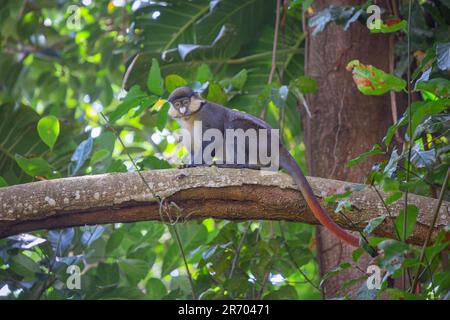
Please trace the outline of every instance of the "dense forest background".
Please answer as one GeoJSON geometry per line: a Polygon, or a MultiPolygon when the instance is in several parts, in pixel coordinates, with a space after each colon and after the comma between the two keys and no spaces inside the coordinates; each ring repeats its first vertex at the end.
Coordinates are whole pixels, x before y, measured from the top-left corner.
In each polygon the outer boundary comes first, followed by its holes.
{"type": "MultiPolygon", "coordinates": [[[[313,76],[318,65],[308,64],[308,50],[315,50],[313,40],[332,27],[349,34],[356,28],[367,28],[369,1],[347,4],[328,2],[318,10],[312,0],[273,1],[267,0],[125,1],[3,0],[0,9],[0,187],[56,178],[176,167],[186,150],[179,150],[173,133],[179,125],[168,119],[166,97],[177,86],[188,85],[199,91],[206,99],[264,118],[274,127],[281,129],[283,141],[304,171],[308,170],[302,125],[312,112],[318,122],[314,98],[325,94],[339,81],[324,84],[313,76]]],[[[312,226],[289,222],[248,221],[239,223],[206,219],[198,222],[181,222],[174,226],[158,222],[88,226],[31,233],[0,240],[0,298],[23,299],[319,299],[324,297],[324,284],[356,264],[368,247],[353,250],[349,258],[325,273],[319,271],[315,231],[312,226]],[[80,289],[68,289],[69,266],[78,266],[81,271],[80,289]]],[[[382,95],[392,113],[373,112],[390,123],[383,139],[346,163],[349,169],[375,157],[376,161],[362,177],[367,184],[389,193],[383,203],[387,205],[402,198],[408,192],[438,198],[443,192],[448,174],[450,83],[450,2],[446,0],[427,1],[388,1],[380,3],[382,20],[379,26],[367,33],[367,37],[380,37],[393,45],[378,60],[392,61],[388,68],[353,59],[343,61],[360,101],[382,95]]],[[[346,289],[357,286],[352,298],[439,299],[449,297],[448,242],[442,232],[427,249],[407,244],[419,213],[405,198],[405,208],[395,221],[398,239],[371,237],[370,244],[384,251],[376,263],[384,269],[381,288],[371,289],[366,286],[367,272],[345,278],[333,296],[348,297],[346,289]],[[400,285],[391,286],[396,279],[404,279],[400,285]]],[[[349,190],[326,200],[336,203],[336,210],[351,207],[349,190]]],[[[363,235],[368,237],[391,212],[369,223],[363,235]]],[[[332,55],[336,39],[330,38],[328,53],[332,55]]]]}

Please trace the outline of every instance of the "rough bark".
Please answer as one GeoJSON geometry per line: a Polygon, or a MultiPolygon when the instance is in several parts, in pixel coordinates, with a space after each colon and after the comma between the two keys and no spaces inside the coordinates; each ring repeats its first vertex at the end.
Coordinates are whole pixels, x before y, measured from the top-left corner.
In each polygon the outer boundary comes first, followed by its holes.
{"type": "MultiPolygon", "coordinates": [[[[354,59],[358,59],[365,64],[371,64],[387,72],[389,71],[389,35],[371,34],[365,26],[359,23],[353,23],[349,30],[344,31],[342,26],[331,24],[322,32],[315,36],[307,35],[306,73],[317,80],[319,85],[318,93],[307,96],[313,118],[308,118],[306,114],[302,114],[302,122],[304,129],[309,173],[314,176],[357,182],[363,182],[373,163],[381,158],[372,158],[358,166],[349,168],[347,161],[368,150],[376,143],[380,143],[387,129],[392,123],[389,95],[377,96],[364,96],[357,90],[350,73],[345,68],[348,62],[354,59]]],[[[317,233],[317,239],[319,254],[319,263],[322,275],[333,269],[343,261],[350,261],[352,248],[343,244],[320,227],[317,233]]],[[[346,279],[359,277],[361,272],[356,269],[352,269],[328,280],[325,286],[326,297],[333,297],[346,279]]],[[[333,5],[356,5],[362,2],[357,0],[318,0],[313,3],[314,13],[333,5]]],[[[366,270],[368,255],[359,260],[361,269],[366,270]]],[[[355,287],[351,287],[348,291],[354,291],[355,287]]],[[[378,4],[385,7],[383,2],[378,4]]]]}
{"type": "MultiPolygon", "coordinates": [[[[76,177],[37,182],[9,187],[0,189],[0,237],[40,229],[48,229],[82,225],[147,220],[184,221],[190,219],[213,217],[219,219],[242,220],[285,220],[316,224],[316,220],[306,205],[301,195],[288,175],[281,173],[264,173],[254,170],[205,168],[194,168],[179,170],[172,169],[148,171],[142,173],[152,192],[150,192],[137,173],[123,173],[76,177]],[[164,199],[164,206],[160,206],[159,198],[164,199]]],[[[332,214],[333,218],[346,229],[362,230],[368,221],[383,212],[382,204],[374,190],[367,186],[361,190],[354,192],[350,198],[353,204],[353,210],[344,212],[356,225],[349,226],[340,214],[332,214]]],[[[412,195],[410,200],[420,208],[419,224],[410,240],[413,244],[422,242],[427,232],[432,210],[436,203],[435,199],[412,195]]],[[[357,186],[353,183],[310,177],[309,180],[317,196],[321,198],[357,186]]],[[[392,220],[388,219],[375,233],[381,236],[393,237],[394,233],[392,220]]],[[[450,204],[446,202],[441,209],[441,214],[435,232],[439,231],[450,222],[446,213],[450,204]]],[[[396,212],[403,204],[399,202],[391,205],[392,211],[396,212]]],[[[334,208],[331,204],[327,208],[330,213],[334,213],[334,208]]]]}

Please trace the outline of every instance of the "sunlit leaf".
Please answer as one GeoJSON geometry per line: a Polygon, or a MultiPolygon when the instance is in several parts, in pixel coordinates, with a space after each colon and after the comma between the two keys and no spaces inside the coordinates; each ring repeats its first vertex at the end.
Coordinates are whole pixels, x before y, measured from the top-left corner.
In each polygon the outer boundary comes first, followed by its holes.
{"type": "Polygon", "coordinates": [[[401,91],[405,89],[406,83],[404,80],[393,75],[387,73],[370,65],[363,65],[359,60],[354,60],[349,62],[347,66],[347,70],[352,72],[354,81],[359,89],[363,94],[370,95],[380,95],[392,90],[397,92],[401,91]]]}
{"type": "Polygon", "coordinates": [[[50,115],[40,119],[37,125],[37,127],[38,133],[43,142],[49,146],[52,149],[59,135],[60,131],[60,127],[58,119],[54,116],[50,115]]]}
{"type": "Polygon", "coordinates": [[[40,157],[28,159],[16,154],[15,159],[17,163],[24,172],[29,175],[33,177],[39,176],[48,177],[52,176],[53,168],[49,165],[47,161],[40,157]]]}
{"type": "Polygon", "coordinates": [[[406,31],[407,25],[407,21],[398,19],[388,19],[385,21],[380,21],[380,28],[371,28],[370,31],[372,33],[393,33],[399,31],[406,31]]]}
{"type": "Polygon", "coordinates": [[[175,89],[179,87],[186,86],[187,82],[186,80],[178,75],[174,74],[169,74],[165,79],[165,86],[167,90],[167,91],[171,92],[175,89]]]}

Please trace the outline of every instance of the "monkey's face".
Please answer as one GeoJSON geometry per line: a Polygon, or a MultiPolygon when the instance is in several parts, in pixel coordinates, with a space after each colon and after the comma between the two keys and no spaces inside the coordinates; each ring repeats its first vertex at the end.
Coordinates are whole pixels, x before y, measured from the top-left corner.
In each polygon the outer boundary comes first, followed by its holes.
{"type": "Polygon", "coordinates": [[[170,105],[169,114],[172,118],[182,118],[189,117],[196,113],[201,107],[204,101],[195,94],[190,97],[184,97],[177,99],[172,100],[174,101],[169,101],[170,105]]]}

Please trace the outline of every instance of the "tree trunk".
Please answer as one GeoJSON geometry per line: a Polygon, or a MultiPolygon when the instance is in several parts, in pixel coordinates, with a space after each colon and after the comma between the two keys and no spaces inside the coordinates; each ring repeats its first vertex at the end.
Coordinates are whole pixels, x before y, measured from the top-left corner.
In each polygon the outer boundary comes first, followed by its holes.
{"type": "MultiPolygon", "coordinates": [[[[349,160],[370,149],[376,143],[380,143],[387,129],[392,123],[391,111],[389,95],[377,96],[364,96],[357,89],[352,79],[351,73],[346,70],[347,63],[355,58],[366,64],[371,64],[389,73],[389,35],[371,34],[366,26],[356,22],[345,32],[342,26],[331,24],[322,32],[315,36],[311,36],[311,29],[308,30],[306,47],[305,68],[306,73],[318,81],[319,87],[318,92],[307,97],[313,118],[308,118],[305,112],[302,113],[302,123],[304,130],[309,174],[313,176],[340,179],[356,182],[364,182],[365,176],[377,158],[372,158],[355,167],[349,168],[347,164],[349,160]]],[[[342,243],[322,228],[318,227],[317,234],[318,257],[321,275],[325,274],[344,261],[351,261],[352,248],[342,243]]],[[[346,280],[362,276],[362,272],[354,268],[327,281],[325,285],[325,294],[327,298],[335,296],[346,280]]],[[[318,0],[313,3],[314,13],[333,5],[358,5],[361,1],[341,0],[336,1],[318,0]]],[[[368,255],[360,259],[361,270],[366,270],[369,259],[368,255]]],[[[352,287],[345,292],[351,292],[350,296],[354,298],[357,287],[352,287]]]]}

